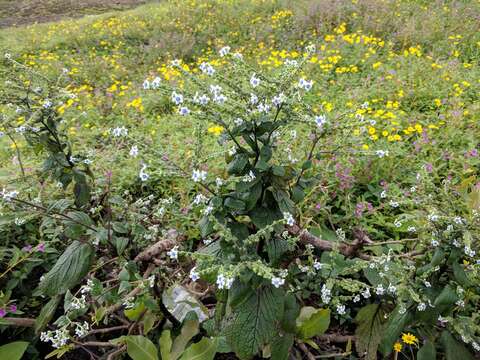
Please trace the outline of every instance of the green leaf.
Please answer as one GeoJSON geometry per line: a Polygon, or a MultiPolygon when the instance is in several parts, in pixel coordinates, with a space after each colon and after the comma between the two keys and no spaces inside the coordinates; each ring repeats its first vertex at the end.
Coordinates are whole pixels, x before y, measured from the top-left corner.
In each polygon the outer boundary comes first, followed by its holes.
{"type": "Polygon", "coordinates": [[[217,347],[217,339],[210,339],[205,337],[199,342],[191,345],[183,354],[180,360],[213,360],[215,356],[217,347]]]}
{"type": "Polygon", "coordinates": [[[226,340],[236,354],[241,359],[248,359],[254,356],[265,345],[269,343],[276,333],[276,328],[275,323],[283,317],[283,291],[269,286],[259,286],[251,292],[249,297],[232,310],[232,314],[225,329],[226,340]]]}
{"type": "Polygon", "coordinates": [[[273,340],[271,346],[271,360],[287,360],[289,355],[289,351],[294,341],[294,334],[288,333],[281,336],[276,336],[273,340]]]}
{"type": "Polygon", "coordinates": [[[392,352],[393,345],[397,340],[405,327],[413,321],[413,317],[412,312],[408,311],[402,314],[399,312],[400,306],[397,306],[396,310],[391,314],[387,323],[379,349],[386,356],[392,352]]]}
{"type": "Polygon", "coordinates": [[[282,255],[288,251],[289,247],[288,243],[285,239],[278,237],[277,237],[269,239],[266,243],[266,245],[269,261],[271,265],[276,265],[279,261],[281,259],[282,255]]]}
{"type": "Polygon", "coordinates": [[[206,216],[203,216],[199,223],[200,232],[201,236],[205,238],[206,237],[213,232],[214,228],[214,225],[212,221],[210,221],[209,217],[205,215],[206,216]]]}
{"type": "Polygon", "coordinates": [[[57,296],[52,297],[48,303],[43,306],[37,318],[36,318],[34,327],[35,333],[39,334],[45,327],[52,318],[59,303],[61,299],[61,296],[57,295],[57,296]]]}
{"type": "Polygon", "coordinates": [[[291,333],[295,333],[296,329],[296,320],[300,312],[300,308],[294,295],[288,292],[284,299],[284,315],[281,321],[281,325],[282,329],[286,331],[291,333]]]}
{"type": "Polygon", "coordinates": [[[172,345],[172,341],[171,337],[170,330],[164,330],[161,335],[159,342],[161,358],[163,360],[170,360],[170,353],[172,345]]]}
{"type": "Polygon", "coordinates": [[[199,329],[199,323],[197,319],[193,320],[185,320],[183,325],[181,329],[181,333],[176,337],[171,348],[171,352],[170,356],[171,360],[176,360],[184,351],[189,341],[198,333],[199,329]]]}
{"type": "Polygon", "coordinates": [[[87,204],[90,200],[90,186],[85,182],[87,181],[76,181],[74,186],[75,204],[79,207],[81,207],[87,204]]]}
{"type": "Polygon", "coordinates": [[[242,201],[238,199],[236,199],[232,197],[227,197],[225,200],[224,205],[229,208],[235,210],[240,211],[245,209],[245,203],[242,201]]]}
{"type": "Polygon", "coordinates": [[[449,285],[447,285],[441,292],[435,300],[434,303],[434,309],[440,313],[440,314],[450,309],[453,304],[458,300],[458,297],[455,290],[449,285]]]}
{"type": "Polygon", "coordinates": [[[28,342],[21,341],[17,341],[0,346],[0,359],[11,360],[20,360],[22,357],[29,344],[28,342]]]}
{"type": "Polygon", "coordinates": [[[92,246],[86,243],[82,243],[78,241],[74,241],[64,252],[57,261],[53,267],[44,277],[39,286],[39,290],[44,294],[51,296],[62,294],[83,280],[89,269],[93,258],[94,252],[92,246]]]}
{"type": "Polygon", "coordinates": [[[385,326],[384,321],[384,313],[379,304],[369,304],[360,309],[355,319],[358,325],[355,332],[357,340],[355,343],[357,352],[362,355],[365,355],[365,359],[370,360],[377,360],[377,350],[382,338],[383,330],[385,326]]]}
{"type": "Polygon", "coordinates": [[[308,339],[313,337],[324,333],[328,329],[330,322],[330,309],[318,309],[308,306],[301,308],[299,316],[296,320],[296,324],[297,332],[300,338],[304,339],[308,339]]]}
{"type": "Polygon", "coordinates": [[[244,169],[248,162],[248,155],[244,153],[240,153],[235,155],[233,159],[228,165],[227,170],[229,174],[234,175],[240,175],[243,173],[244,169]]]}
{"type": "Polygon", "coordinates": [[[277,211],[263,207],[257,207],[249,212],[249,216],[254,224],[259,230],[271,224],[275,221],[282,218],[281,214],[277,211]]]}
{"type": "Polygon", "coordinates": [[[436,358],[436,351],[435,347],[433,343],[429,341],[427,341],[420,349],[417,354],[417,360],[435,360],[436,358]]]}
{"type": "Polygon", "coordinates": [[[127,352],[130,357],[134,360],[158,360],[157,348],[155,346],[149,339],[143,336],[139,335],[131,335],[125,337],[127,348],[127,352]]]}
{"type": "Polygon", "coordinates": [[[470,352],[466,349],[464,345],[456,340],[446,329],[441,335],[441,340],[444,346],[446,360],[473,360],[473,357],[470,352]]]}

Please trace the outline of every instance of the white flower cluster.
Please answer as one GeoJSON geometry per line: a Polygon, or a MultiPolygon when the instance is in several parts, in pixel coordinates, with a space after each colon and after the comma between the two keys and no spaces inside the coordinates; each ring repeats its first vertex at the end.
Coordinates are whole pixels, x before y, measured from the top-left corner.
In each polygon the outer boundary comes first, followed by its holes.
{"type": "Polygon", "coordinates": [[[242,180],[244,182],[248,182],[246,183],[254,181],[256,177],[252,170],[250,170],[249,173],[244,176],[242,180]]]}
{"type": "Polygon", "coordinates": [[[229,277],[227,277],[223,274],[219,274],[218,273],[216,282],[218,289],[230,289],[233,283],[234,279],[235,278],[229,277]]]}
{"type": "Polygon", "coordinates": [[[288,226],[293,226],[295,224],[295,220],[292,215],[288,212],[284,212],[283,215],[285,221],[288,226]]]}
{"type": "Polygon", "coordinates": [[[145,90],[152,89],[158,89],[160,86],[161,79],[157,76],[151,81],[150,82],[147,78],[143,83],[143,87],[145,90]]]}
{"type": "Polygon", "coordinates": [[[0,194],[3,200],[7,201],[5,202],[10,202],[10,201],[18,196],[19,192],[14,190],[12,191],[7,191],[4,187],[2,191],[0,194]]]}
{"type": "Polygon", "coordinates": [[[273,277],[271,280],[272,285],[277,288],[278,288],[283,285],[284,285],[285,281],[285,279],[281,277],[273,277]]]}
{"type": "Polygon", "coordinates": [[[70,338],[69,332],[68,332],[67,328],[64,328],[53,331],[42,332],[40,335],[40,340],[43,342],[51,342],[53,347],[55,348],[59,348],[67,344],[70,338]]]}
{"type": "Polygon", "coordinates": [[[122,126],[123,127],[118,127],[111,129],[110,130],[110,131],[114,137],[119,137],[124,136],[125,138],[128,134],[128,130],[126,127],[122,126]]]}
{"type": "Polygon", "coordinates": [[[72,298],[70,303],[67,305],[68,309],[77,310],[85,309],[87,306],[86,296],[82,294],[80,298],[74,297],[72,298]]]}
{"type": "Polygon", "coordinates": [[[190,272],[189,274],[189,278],[194,282],[195,282],[200,279],[200,275],[199,274],[196,270],[196,267],[193,267],[190,272]]]}
{"type": "Polygon", "coordinates": [[[194,169],[192,173],[192,177],[191,177],[194,182],[198,182],[205,181],[207,177],[207,172],[203,170],[198,169],[194,169]]]}
{"type": "Polygon", "coordinates": [[[203,74],[204,73],[210,76],[211,76],[215,73],[215,69],[212,66],[212,65],[206,62],[202,62],[199,67],[203,74]]]}
{"type": "Polygon", "coordinates": [[[309,80],[309,81],[304,78],[301,78],[298,84],[299,88],[303,89],[308,92],[309,91],[312,89],[313,84],[313,80],[309,80]]]}
{"type": "Polygon", "coordinates": [[[81,293],[83,294],[87,294],[91,292],[93,288],[94,284],[92,280],[90,279],[88,279],[86,285],[83,285],[80,290],[81,293]]]}
{"type": "Polygon", "coordinates": [[[80,338],[88,334],[90,328],[88,323],[85,321],[82,323],[76,323],[75,331],[75,335],[80,338]]]}
{"type": "Polygon", "coordinates": [[[322,287],[321,291],[321,295],[322,301],[324,304],[328,304],[331,300],[331,290],[324,284],[322,287]]]}

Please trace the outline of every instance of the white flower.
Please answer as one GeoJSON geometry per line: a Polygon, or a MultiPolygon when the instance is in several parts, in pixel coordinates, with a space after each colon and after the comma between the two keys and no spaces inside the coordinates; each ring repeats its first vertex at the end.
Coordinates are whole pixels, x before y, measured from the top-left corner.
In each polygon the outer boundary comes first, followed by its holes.
{"type": "Polygon", "coordinates": [[[12,58],[10,57],[12,57],[10,53],[5,53],[4,56],[4,58],[8,60],[12,58]]]}
{"type": "Polygon", "coordinates": [[[210,92],[215,95],[218,95],[221,91],[222,90],[221,86],[217,85],[210,85],[210,92]]]}
{"type": "Polygon", "coordinates": [[[465,304],[464,300],[458,300],[457,302],[456,300],[456,305],[463,308],[464,306],[465,308],[465,304]]]}
{"type": "Polygon", "coordinates": [[[323,303],[327,304],[330,302],[331,298],[331,290],[327,288],[328,287],[324,284],[322,287],[321,291],[321,295],[322,301],[323,303]]]}
{"type": "Polygon", "coordinates": [[[171,66],[175,66],[174,67],[180,66],[181,62],[181,60],[179,59],[175,59],[171,61],[171,66]]]}
{"type": "Polygon", "coordinates": [[[316,124],[319,128],[322,128],[327,122],[326,116],[323,114],[321,115],[316,115],[314,119],[314,120],[316,124]]]}
{"type": "Polygon", "coordinates": [[[312,265],[314,269],[318,271],[319,270],[323,267],[323,264],[317,261],[319,260],[315,259],[313,265],[312,265]]]}
{"type": "Polygon", "coordinates": [[[399,207],[399,203],[395,201],[391,200],[389,203],[391,207],[395,208],[399,207]]]}
{"type": "Polygon", "coordinates": [[[175,260],[179,259],[178,258],[178,246],[175,246],[175,247],[168,251],[167,254],[170,258],[170,259],[175,260]]]}
{"type": "Polygon", "coordinates": [[[236,118],[234,121],[235,125],[240,126],[244,123],[244,120],[240,118],[236,118]]]}
{"type": "Polygon", "coordinates": [[[153,288],[155,284],[155,275],[150,275],[152,276],[149,276],[147,280],[148,280],[148,286],[151,288],[153,288]]]}
{"type": "Polygon", "coordinates": [[[252,93],[250,95],[250,103],[253,105],[257,103],[258,102],[258,98],[257,95],[256,95],[252,93]]]}
{"type": "Polygon", "coordinates": [[[117,127],[111,130],[112,134],[114,137],[127,136],[128,134],[128,129],[126,127],[122,126],[123,127],[117,127]]]}
{"type": "Polygon", "coordinates": [[[52,102],[48,99],[46,99],[43,104],[43,107],[46,109],[50,108],[52,106],[52,102]]]}
{"type": "Polygon", "coordinates": [[[178,93],[174,91],[173,90],[171,97],[172,102],[173,102],[177,105],[183,103],[183,95],[178,93]]]}
{"type": "Polygon", "coordinates": [[[205,197],[203,194],[197,194],[194,199],[193,202],[194,205],[198,205],[207,201],[206,195],[205,197]]]}
{"type": "Polygon", "coordinates": [[[464,249],[465,254],[470,257],[474,257],[476,253],[476,252],[469,247],[470,246],[465,246],[464,249]]]}
{"type": "Polygon", "coordinates": [[[231,146],[233,147],[229,149],[228,152],[229,155],[232,156],[236,154],[237,150],[235,146],[231,146]]]}
{"type": "Polygon", "coordinates": [[[380,195],[381,198],[386,198],[387,196],[387,192],[384,190],[383,190],[380,195]]]}
{"type": "Polygon", "coordinates": [[[138,152],[138,148],[135,144],[134,146],[132,146],[129,152],[129,155],[132,157],[137,157],[139,150],[138,152]]]}
{"type": "Polygon", "coordinates": [[[223,179],[222,179],[218,177],[215,179],[216,186],[217,185],[219,187],[223,185],[224,183],[223,179]]]}
{"type": "Polygon", "coordinates": [[[439,241],[438,241],[434,239],[432,239],[431,244],[434,248],[435,247],[439,246],[439,241]]]}
{"type": "Polygon", "coordinates": [[[209,63],[203,62],[202,62],[199,67],[202,72],[207,74],[207,75],[211,76],[215,73],[215,69],[209,63]]]}
{"type": "Polygon", "coordinates": [[[377,149],[376,154],[379,158],[382,158],[386,156],[389,156],[389,154],[388,150],[378,150],[377,149]]]}
{"type": "Polygon", "coordinates": [[[283,215],[285,221],[288,226],[293,226],[295,223],[295,221],[292,215],[288,212],[284,212],[283,215]]]}
{"type": "Polygon", "coordinates": [[[233,278],[229,277],[224,277],[226,276],[222,274],[218,274],[217,277],[216,283],[218,288],[221,289],[230,289],[231,286],[234,280],[233,278]]]}
{"type": "Polygon", "coordinates": [[[227,55],[230,51],[231,50],[230,46],[225,46],[221,48],[219,52],[220,56],[223,57],[227,55]]]}
{"type": "Polygon", "coordinates": [[[67,304],[67,308],[70,309],[77,310],[84,309],[87,307],[87,303],[85,295],[81,295],[81,297],[80,298],[74,297],[73,296],[69,304],[67,304]]]}
{"type": "Polygon", "coordinates": [[[206,95],[204,94],[198,98],[198,103],[200,103],[202,105],[207,105],[210,100],[210,98],[206,95]]]}
{"type": "Polygon", "coordinates": [[[430,288],[431,287],[431,283],[430,282],[425,280],[424,283],[425,287],[430,288]]]}
{"type": "Polygon", "coordinates": [[[139,173],[139,177],[141,180],[142,181],[147,181],[149,178],[149,174],[146,173],[145,170],[147,167],[147,166],[148,165],[144,164],[141,169],[139,173]]]}
{"type": "Polygon", "coordinates": [[[146,79],[145,81],[144,79],[143,85],[143,89],[147,90],[150,89],[150,82],[146,79]]]}
{"type": "Polygon", "coordinates": [[[407,231],[413,233],[417,230],[416,229],[414,226],[409,226],[411,227],[408,227],[407,231]]]}
{"type": "Polygon", "coordinates": [[[190,112],[190,111],[187,106],[183,106],[181,107],[180,107],[178,111],[180,115],[185,116],[189,114],[190,112]]]}
{"type": "Polygon", "coordinates": [[[75,334],[78,337],[82,337],[88,334],[89,330],[89,325],[86,321],[82,323],[84,324],[78,323],[76,323],[75,334]]]}
{"type": "Polygon", "coordinates": [[[289,59],[285,59],[284,64],[286,65],[284,66],[296,67],[298,66],[298,62],[295,60],[289,59]]]}
{"type": "Polygon", "coordinates": [[[353,301],[354,303],[359,302],[361,298],[359,297],[361,296],[357,295],[353,298],[353,301]]]}
{"type": "Polygon", "coordinates": [[[260,79],[255,76],[255,72],[254,75],[253,73],[250,79],[250,82],[251,86],[255,88],[256,87],[260,84],[260,79]]]}
{"type": "Polygon", "coordinates": [[[233,57],[239,60],[242,60],[243,59],[243,55],[241,53],[237,52],[236,51],[233,55],[233,57]]]}
{"type": "Polygon", "coordinates": [[[428,220],[432,222],[436,222],[439,218],[439,216],[433,213],[432,213],[428,215],[427,218],[428,220]]]}
{"type": "Polygon", "coordinates": [[[315,53],[316,49],[316,48],[315,44],[309,44],[309,45],[305,47],[305,51],[309,54],[311,55],[311,54],[315,53]]]}
{"type": "Polygon", "coordinates": [[[244,176],[242,180],[244,181],[242,182],[250,182],[254,181],[256,177],[252,170],[250,170],[248,174],[244,176]]]}
{"type": "Polygon", "coordinates": [[[0,194],[4,201],[5,200],[6,202],[10,202],[10,201],[18,196],[19,192],[15,190],[11,191],[7,191],[4,187],[2,191],[0,194]]]}
{"type": "Polygon", "coordinates": [[[204,215],[208,215],[213,211],[213,207],[212,205],[208,205],[202,212],[204,215]]]}
{"type": "Polygon", "coordinates": [[[258,104],[257,109],[260,112],[267,113],[270,109],[270,105],[269,105],[264,102],[258,104]]]}
{"type": "Polygon", "coordinates": [[[396,219],[394,223],[394,226],[398,228],[400,228],[402,226],[402,222],[398,219],[396,219]]]}
{"type": "Polygon", "coordinates": [[[199,274],[196,270],[196,267],[192,268],[190,272],[189,277],[193,282],[195,282],[200,278],[199,274]]]}
{"type": "Polygon", "coordinates": [[[160,86],[160,84],[161,80],[159,76],[155,77],[152,81],[150,85],[151,85],[151,88],[156,89],[160,86]]]}
{"type": "Polygon", "coordinates": [[[371,297],[370,289],[368,288],[367,288],[360,294],[366,299],[367,299],[371,297]]]}
{"type": "Polygon", "coordinates": [[[378,295],[383,295],[385,290],[384,289],[382,285],[378,285],[375,290],[375,293],[378,295]]]}
{"type": "Polygon", "coordinates": [[[192,177],[191,177],[194,182],[198,182],[205,181],[207,176],[207,172],[203,170],[198,169],[194,169],[196,170],[193,170],[192,177]]]}
{"type": "Polygon", "coordinates": [[[422,302],[417,305],[417,310],[420,311],[424,311],[426,308],[426,304],[422,302]]]}
{"type": "Polygon", "coordinates": [[[302,78],[299,81],[298,86],[303,89],[307,91],[310,91],[313,85],[313,80],[307,81],[306,79],[302,78]]]}
{"type": "Polygon", "coordinates": [[[463,224],[464,220],[462,217],[456,216],[456,218],[455,216],[453,220],[456,224],[460,225],[463,224]]]}
{"type": "Polygon", "coordinates": [[[397,290],[395,286],[391,284],[390,283],[387,290],[391,295],[392,293],[392,295],[396,293],[396,289],[397,290]]]}
{"type": "Polygon", "coordinates": [[[278,288],[284,284],[286,280],[280,277],[273,277],[271,280],[272,285],[277,288],[278,288]]]}
{"type": "Polygon", "coordinates": [[[282,93],[280,93],[272,98],[272,104],[276,106],[278,106],[285,102],[286,100],[286,96],[282,93]]]}
{"type": "Polygon", "coordinates": [[[346,313],[345,306],[346,305],[339,304],[338,306],[337,304],[336,310],[339,315],[344,315],[346,313]]]}
{"type": "Polygon", "coordinates": [[[227,99],[227,97],[225,95],[221,94],[217,95],[215,95],[213,99],[213,101],[219,104],[224,104],[227,99]]]}

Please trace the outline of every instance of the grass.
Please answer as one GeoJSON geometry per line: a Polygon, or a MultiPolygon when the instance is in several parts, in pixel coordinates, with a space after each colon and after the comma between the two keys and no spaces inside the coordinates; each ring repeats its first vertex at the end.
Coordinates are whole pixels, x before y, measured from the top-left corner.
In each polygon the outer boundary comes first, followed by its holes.
{"type": "MultiPolygon", "coordinates": [[[[164,101],[154,94],[142,90],[141,85],[145,78],[159,75],[165,80],[182,83],[179,74],[168,66],[170,59],[182,58],[188,71],[194,71],[201,61],[208,59],[222,67],[216,51],[226,44],[238,49],[253,63],[265,69],[275,69],[287,58],[301,58],[304,45],[313,41],[321,52],[309,66],[304,76],[315,79],[316,111],[334,115],[357,107],[368,100],[369,109],[357,111],[372,120],[370,125],[357,128],[356,135],[358,150],[368,152],[411,145],[426,135],[433,137],[448,133],[444,128],[463,126],[477,129],[479,104],[480,72],[478,66],[480,50],[480,32],[475,31],[480,13],[479,2],[383,1],[379,0],[357,1],[311,1],[257,0],[234,1],[192,0],[148,4],[129,10],[18,28],[8,28],[0,31],[0,45],[21,62],[52,78],[66,67],[70,84],[67,89],[77,95],[77,99],[60,106],[66,121],[66,130],[74,140],[76,151],[85,153],[95,148],[94,167],[103,172],[112,169],[129,183],[137,177],[138,167],[114,144],[108,140],[107,130],[112,127],[126,125],[131,135],[162,147],[187,166],[192,163],[194,145],[191,124],[165,110],[164,101]]],[[[10,161],[15,149],[10,148],[0,154],[9,178],[14,179],[10,161]]],[[[206,126],[203,130],[214,153],[220,149],[216,144],[217,137],[206,126]]],[[[25,162],[34,166],[35,160],[23,149],[21,140],[18,145],[25,162]]],[[[303,151],[301,141],[297,151],[303,151]]]]}

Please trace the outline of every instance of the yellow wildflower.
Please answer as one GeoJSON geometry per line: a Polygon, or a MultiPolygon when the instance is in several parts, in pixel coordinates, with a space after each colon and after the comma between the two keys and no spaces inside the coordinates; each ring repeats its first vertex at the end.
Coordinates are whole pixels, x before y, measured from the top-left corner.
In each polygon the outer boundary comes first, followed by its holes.
{"type": "Polygon", "coordinates": [[[410,345],[414,345],[418,343],[418,338],[414,335],[410,333],[403,333],[402,336],[402,341],[406,344],[410,345]]]}
{"type": "Polygon", "coordinates": [[[402,349],[402,344],[400,342],[396,342],[393,347],[393,350],[396,352],[400,352],[402,349]]]}
{"type": "Polygon", "coordinates": [[[221,134],[223,130],[223,127],[216,125],[217,126],[212,126],[207,129],[208,133],[211,133],[217,136],[221,134]]]}

